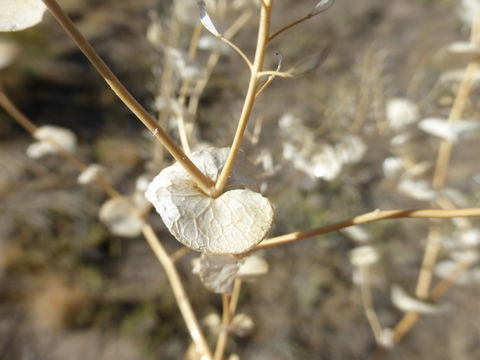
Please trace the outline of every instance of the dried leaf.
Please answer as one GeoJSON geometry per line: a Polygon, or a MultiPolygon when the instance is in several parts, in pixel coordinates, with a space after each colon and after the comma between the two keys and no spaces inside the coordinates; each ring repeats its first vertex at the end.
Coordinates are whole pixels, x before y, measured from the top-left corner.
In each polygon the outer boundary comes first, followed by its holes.
{"type": "Polygon", "coordinates": [[[40,0],[0,0],[0,31],[4,31],[8,32],[13,31],[18,31],[36,25],[41,21],[46,8],[45,4],[40,0]]]}
{"type": "MultiPolygon", "coordinates": [[[[179,242],[196,251],[215,254],[236,254],[248,251],[261,241],[269,231],[273,220],[273,209],[267,198],[252,190],[254,183],[249,177],[242,174],[238,161],[227,186],[227,191],[217,198],[210,198],[200,191],[189,175],[181,165],[177,163],[164,169],[151,183],[145,194],[146,198],[154,205],[156,210],[161,216],[166,226],[179,242]]],[[[211,148],[193,153],[191,159],[207,177],[215,181],[220,173],[225,163],[229,150],[228,148],[218,149],[211,148]]]]}

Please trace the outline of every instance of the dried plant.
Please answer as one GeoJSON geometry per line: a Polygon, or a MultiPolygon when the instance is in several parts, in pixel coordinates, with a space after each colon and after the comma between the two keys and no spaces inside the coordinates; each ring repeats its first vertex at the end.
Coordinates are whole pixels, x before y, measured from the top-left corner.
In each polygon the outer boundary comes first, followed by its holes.
{"type": "MultiPolygon", "coordinates": [[[[257,163],[263,166],[264,174],[259,174],[239,150],[247,137],[258,149],[262,122],[258,117],[252,131],[247,131],[255,104],[276,78],[289,79],[318,65],[320,59],[283,71],[283,56],[278,55],[278,66],[266,67],[266,58],[272,41],[295,26],[328,10],[334,1],[321,0],[307,14],[275,30],[270,28],[275,0],[245,1],[174,2],[171,19],[167,32],[156,14],[152,13],[147,38],[163,58],[162,77],[156,89],[155,109],[159,112],[156,120],[127,90],[76,27],[55,0],[2,0],[0,7],[0,31],[21,30],[39,23],[45,10],[49,11],[126,106],[146,127],[163,148],[155,146],[150,167],[164,167],[153,180],[139,179],[134,194],[121,194],[112,186],[107,169],[97,164],[85,164],[75,155],[76,137],[70,130],[51,126],[37,127],[19,111],[0,86],[0,105],[38,141],[28,147],[27,154],[34,159],[56,153],[71,162],[80,172],[79,183],[99,185],[110,198],[101,207],[99,218],[113,234],[128,237],[143,235],[163,266],[193,344],[186,359],[225,359],[229,335],[244,336],[254,327],[252,321],[246,314],[236,314],[242,283],[267,274],[268,266],[255,252],[344,229],[361,245],[351,252],[351,262],[356,272],[355,282],[361,287],[362,302],[378,348],[373,357],[380,358],[387,349],[393,349],[413,327],[422,315],[442,312],[446,307],[435,302],[459,279],[465,281],[475,277],[472,268],[478,261],[479,234],[467,218],[480,216],[480,208],[457,205],[458,195],[446,186],[451,153],[455,144],[480,131],[478,122],[464,119],[466,105],[479,69],[479,23],[473,23],[471,41],[466,44],[453,44],[449,52],[470,56],[469,63],[461,78],[448,119],[432,117],[421,119],[419,107],[407,98],[396,97],[386,100],[386,122],[377,124],[379,129],[390,134],[392,155],[384,161],[385,177],[398,180],[396,185],[399,193],[431,204],[432,209],[375,210],[338,223],[267,238],[275,219],[273,201],[263,194],[267,183],[257,183],[259,177],[275,179],[283,165],[290,164],[296,176],[306,174],[305,188],[321,179],[329,183],[339,177],[343,168],[362,161],[367,145],[358,133],[364,124],[369,106],[367,95],[361,96],[352,126],[332,143],[318,142],[319,136],[293,114],[284,114],[279,123],[283,164],[276,165],[277,155],[265,148],[258,151],[257,163]],[[383,326],[376,312],[372,294],[374,283],[372,269],[380,259],[369,234],[353,226],[396,218],[424,218],[430,221],[423,261],[414,297],[397,285],[392,285],[392,303],[406,315],[391,329],[383,326]],[[196,120],[200,97],[221,55],[238,54],[250,73],[245,97],[230,148],[206,147],[197,137],[196,120]],[[215,314],[205,322],[216,339],[213,351],[192,307],[175,262],[192,250],[200,254],[194,262],[194,271],[209,290],[221,294],[223,311],[221,319],[215,314]],[[414,126],[441,139],[432,181],[426,179],[427,168],[411,157],[409,136],[414,126]],[[176,253],[168,254],[147,217],[153,205],[170,232],[184,247],[176,253]],[[254,58],[248,55],[232,40],[254,14],[258,12],[258,30],[254,58]],[[460,239],[453,248],[449,267],[438,261],[444,231],[438,218],[460,218],[453,224],[454,232],[460,239]],[[193,30],[189,47],[186,51],[179,44],[179,31],[181,27],[193,30]],[[237,18],[223,33],[215,23],[229,12],[233,12],[237,18]],[[196,61],[199,49],[210,51],[204,67],[196,61]],[[177,161],[165,167],[164,148],[177,161]],[[432,286],[434,271],[442,274],[443,280],[432,286]],[[199,13],[192,17],[192,5],[199,13]],[[181,146],[177,145],[172,136],[179,138],[181,146]],[[202,37],[203,27],[210,33],[202,37]]],[[[364,69],[362,76],[366,85],[374,74],[364,69]]],[[[31,204],[46,200],[40,197],[31,204]]]]}

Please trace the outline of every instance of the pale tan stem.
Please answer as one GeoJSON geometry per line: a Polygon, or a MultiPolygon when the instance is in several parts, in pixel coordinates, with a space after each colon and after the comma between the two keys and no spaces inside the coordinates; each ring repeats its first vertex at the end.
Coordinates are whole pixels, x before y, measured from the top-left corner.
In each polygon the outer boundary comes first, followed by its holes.
{"type": "Polygon", "coordinates": [[[230,304],[230,312],[232,319],[235,314],[237,309],[240,293],[241,292],[242,280],[238,279],[235,279],[233,287],[231,299],[230,304]]]}
{"type": "MultiPolygon", "coordinates": [[[[5,110],[14,120],[34,137],[38,127],[29,120],[15,105],[0,86],[0,106],[4,108],[5,110]]],[[[81,172],[87,169],[88,165],[86,164],[75,155],[65,149],[53,139],[44,139],[55,147],[59,155],[71,163],[81,172]]],[[[120,196],[120,194],[116,191],[108,180],[104,176],[98,175],[94,180],[102,189],[105,192],[112,197],[120,196]]]]}
{"type": "Polygon", "coordinates": [[[252,68],[251,75],[245,100],[235,136],[228,156],[224,167],[216,182],[214,196],[218,197],[222,193],[224,188],[233,169],[234,164],[243,139],[244,133],[250,117],[255,101],[255,96],[257,92],[258,80],[258,73],[262,71],[268,42],[270,23],[270,18],[272,5],[271,0],[265,0],[260,12],[260,22],[256,50],[254,62],[252,68]]]}
{"type": "MultiPolygon", "coordinates": [[[[421,299],[427,299],[432,279],[432,273],[440,248],[438,224],[431,225],[427,243],[417,283],[416,292],[416,296],[421,299]]],[[[448,118],[448,122],[454,122],[460,120],[466,107],[470,93],[474,83],[474,75],[478,72],[480,65],[477,61],[471,61],[467,67],[448,118]]],[[[447,176],[453,144],[451,141],[444,140],[440,145],[433,177],[432,185],[435,190],[440,190],[444,188],[447,180],[447,176]]],[[[475,32],[472,29],[472,39],[475,32]]]]}
{"type": "Polygon", "coordinates": [[[298,241],[320,235],[336,231],[351,226],[365,224],[388,219],[405,218],[443,218],[466,217],[480,217],[480,208],[465,208],[467,209],[446,210],[434,209],[388,210],[382,211],[378,210],[357,216],[347,220],[333,224],[305,231],[299,231],[271,238],[263,241],[252,250],[249,253],[267,248],[278,246],[298,241]]]}
{"type": "MultiPolygon", "coordinates": [[[[433,287],[430,293],[428,300],[437,301],[448,292],[449,289],[455,284],[455,280],[471,267],[472,263],[459,263],[456,268],[452,271],[450,275],[444,278],[433,287]]],[[[396,325],[393,331],[393,340],[395,344],[400,343],[407,334],[408,334],[421,318],[421,314],[416,312],[407,312],[396,325]]],[[[382,347],[378,347],[370,359],[374,360],[378,360],[382,359],[387,351],[388,350],[382,347]]]]}
{"type": "Polygon", "coordinates": [[[176,251],[170,256],[172,261],[175,262],[179,261],[182,258],[192,252],[192,249],[187,247],[182,247],[176,251]]]}
{"type": "Polygon", "coordinates": [[[361,274],[361,282],[360,286],[361,290],[362,301],[366,317],[374,335],[377,344],[380,343],[383,329],[376,313],[372,297],[370,279],[369,266],[360,266],[359,270],[361,274]]]}
{"type": "Polygon", "coordinates": [[[237,52],[247,65],[250,68],[248,69],[252,69],[253,65],[252,63],[246,54],[236,45],[227,38],[221,35],[217,37],[228,45],[235,51],[237,52]]]}
{"type": "Polygon", "coordinates": [[[415,293],[417,298],[422,299],[427,299],[429,294],[430,287],[433,277],[433,269],[435,266],[437,258],[440,248],[440,230],[439,225],[438,220],[431,222],[428,237],[427,245],[426,245],[423,259],[417,282],[416,291],[415,293]]]}
{"type": "Polygon", "coordinates": [[[176,268],[172,260],[167,253],[153,230],[149,224],[145,224],[143,227],[143,233],[148,243],[161,263],[166,273],[175,297],[178,306],[183,317],[192,340],[196,347],[198,352],[206,359],[212,359],[212,355],[191,305],[183,286],[176,268]]]}
{"type": "MultiPolygon", "coordinates": [[[[171,97],[173,92],[174,72],[172,61],[168,55],[164,55],[162,72],[160,80],[160,97],[167,100],[171,97]]],[[[167,46],[175,47],[177,42],[178,34],[178,22],[173,18],[168,28],[167,41],[167,46]]],[[[164,154],[164,146],[159,142],[154,142],[154,156],[153,163],[156,168],[161,168],[163,164],[164,154]]],[[[161,128],[166,127],[169,115],[169,111],[163,109],[158,112],[157,117],[158,117],[157,122],[161,128]]]]}
{"type": "Polygon", "coordinates": [[[223,360],[228,340],[229,330],[230,322],[231,324],[230,304],[231,296],[224,294],[222,296],[222,323],[218,337],[213,360],[223,360]]]}
{"type": "Polygon", "coordinates": [[[101,75],[114,92],[137,117],[162,143],[171,154],[186,170],[204,193],[211,196],[212,192],[213,182],[200,171],[183,152],[158,125],[149,113],[130,93],[118,79],[89,43],[78,30],[70,19],[63,11],[55,0],[42,0],[48,8],[51,13],[62,27],[101,75]]]}

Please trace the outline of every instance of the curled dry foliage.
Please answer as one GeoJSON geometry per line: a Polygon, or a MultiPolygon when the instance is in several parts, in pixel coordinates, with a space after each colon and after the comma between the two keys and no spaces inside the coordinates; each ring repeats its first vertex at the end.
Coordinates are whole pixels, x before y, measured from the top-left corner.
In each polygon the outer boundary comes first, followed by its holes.
{"type": "MultiPolygon", "coordinates": [[[[269,200],[251,189],[255,184],[249,177],[244,175],[248,170],[243,167],[237,166],[232,173],[229,183],[225,192],[217,198],[211,198],[206,195],[197,187],[183,167],[179,163],[175,164],[161,171],[148,188],[145,195],[155,208],[172,234],[184,245],[197,251],[214,254],[237,254],[246,252],[259,243],[267,234],[270,229],[273,219],[273,210],[269,200]]],[[[212,148],[194,153],[190,157],[197,167],[213,181],[217,179],[227,159],[229,148],[212,148]]]]}

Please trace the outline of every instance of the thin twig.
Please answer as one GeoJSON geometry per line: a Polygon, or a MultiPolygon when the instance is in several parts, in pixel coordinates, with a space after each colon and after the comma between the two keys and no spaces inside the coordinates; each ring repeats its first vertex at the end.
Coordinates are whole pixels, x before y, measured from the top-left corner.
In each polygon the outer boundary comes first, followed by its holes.
{"type": "Polygon", "coordinates": [[[217,37],[228,45],[235,51],[240,55],[247,65],[248,65],[249,69],[252,69],[253,65],[251,61],[245,53],[236,45],[227,38],[221,35],[217,37]]]}
{"type": "MultiPolygon", "coordinates": [[[[211,352],[194,314],[175,267],[174,262],[165,251],[150,225],[145,222],[143,229],[144,236],[156,254],[165,270],[183,317],[193,341],[201,353],[205,355],[205,359],[212,359],[211,352]]],[[[22,113],[15,106],[6,95],[0,86],[0,105],[22,126],[33,136],[34,133],[38,127],[34,124],[22,113]]],[[[53,144],[62,151],[58,152],[82,171],[87,168],[87,165],[66,150],[59,144],[53,144]]],[[[110,197],[120,196],[119,192],[110,185],[101,187],[110,197]]]]}
{"type": "MultiPolygon", "coordinates": [[[[417,283],[416,292],[416,296],[421,299],[427,299],[432,279],[432,273],[440,250],[439,227],[438,223],[431,223],[430,230],[422,264],[417,283]]],[[[448,118],[448,122],[455,122],[460,120],[466,107],[470,93],[473,87],[474,81],[474,76],[480,68],[480,64],[477,60],[473,60],[468,64],[456,96],[448,118]]],[[[433,177],[432,186],[435,190],[440,191],[445,187],[451,154],[454,146],[452,141],[444,140],[440,145],[433,177]]],[[[476,38],[476,33],[479,30],[475,23],[480,23],[480,18],[474,21],[471,34],[472,40],[476,38]]]]}
{"type": "MultiPolygon", "coordinates": [[[[0,106],[4,108],[7,113],[21,126],[35,138],[35,133],[39,128],[29,120],[16,106],[9,98],[1,86],[0,87],[0,106]]],[[[81,172],[86,170],[89,166],[72,153],[65,149],[53,139],[48,138],[43,140],[48,142],[54,146],[58,154],[71,163],[81,172]]],[[[119,192],[113,188],[113,187],[106,177],[99,173],[94,179],[94,180],[106,194],[112,197],[120,196],[119,192]]]]}
{"type": "Polygon", "coordinates": [[[268,41],[271,41],[278,36],[287,30],[309,19],[314,17],[327,10],[333,5],[334,1],[332,0],[330,1],[326,1],[323,8],[319,10],[315,11],[313,11],[302,17],[284,26],[271,35],[269,36],[268,41]]]}
{"type": "Polygon", "coordinates": [[[219,334],[217,340],[214,356],[213,360],[223,360],[225,352],[228,340],[230,321],[231,323],[230,302],[231,296],[224,294],[222,296],[222,322],[219,334]]]}
{"type": "Polygon", "coordinates": [[[361,276],[361,282],[360,286],[362,298],[362,301],[366,317],[374,335],[376,342],[380,343],[383,330],[377,315],[375,309],[372,297],[370,279],[369,266],[361,265],[359,269],[361,276]]]}
{"type": "Polygon", "coordinates": [[[265,240],[255,247],[251,252],[282,245],[290,243],[339,230],[350,226],[364,224],[388,219],[405,218],[443,218],[466,217],[480,217],[480,208],[467,208],[465,209],[448,210],[434,209],[422,209],[400,210],[387,210],[383,211],[377,210],[364,214],[360,215],[344,221],[321,227],[305,231],[299,231],[279,236],[265,240]]]}
{"type": "Polygon", "coordinates": [[[193,342],[197,348],[198,352],[206,359],[212,359],[211,351],[210,350],[191,305],[183,286],[176,268],[172,260],[167,253],[153,230],[149,224],[144,224],[142,231],[148,243],[161,263],[166,273],[175,297],[178,306],[188,329],[193,342]]]}
{"type": "Polygon", "coordinates": [[[149,113],[131,94],[124,86],[89,43],[78,30],[71,20],[63,11],[59,5],[55,0],[42,0],[48,8],[51,13],[62,27],[101,75],[114,92],[137,117],[162,143],[171,154],[185,169],[206,195],[211,195],[213,188],[213,182],[199,170],[185,154],[158,125],[149,113]]]}
{"type": "Polygon", "coordinates": [[[222,193],[224,188],[233,169],[234,164],[243,139],[244,133],[250,117],[255,101],[255,96],[257,91],[258,81],[258,73],[262,71],[268,42],[268,36],[270,25],[270,18],[272,5],[271,0],[265,0],[260,12],[260,22],[254,63],[253,64],[249,83],[247,93],[242,111],[233,142],[230,151],[223,169],[216,182],[214,196],[218,197],[222,193]]]}

